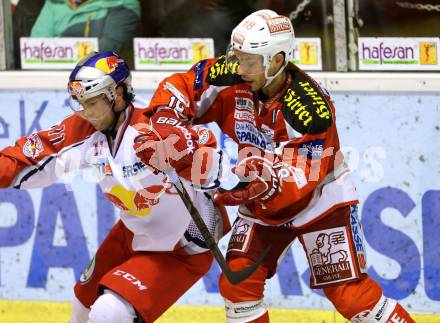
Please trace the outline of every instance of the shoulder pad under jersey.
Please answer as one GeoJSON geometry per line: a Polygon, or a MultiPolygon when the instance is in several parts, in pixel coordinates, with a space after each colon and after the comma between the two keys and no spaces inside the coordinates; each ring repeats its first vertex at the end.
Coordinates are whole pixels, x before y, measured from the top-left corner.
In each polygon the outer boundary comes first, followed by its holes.
{"type": "Polygon", "coordinates": [[[288,124],[295,130],[302,134],[317,134],[326,131],[332,125],[333,121],[332,112],[329,104],[318,84],[305,73],[298,69],[290,70],[293,77],[292,83],[285,94],[280,100],[283,105],[282,110],[283,115],[288,124]]]}
{"type": "Polygon", "coordinates": [[[222,56],[212,65],[208,68],[208,74],[205,81],[209,84],[217,86],[229,86],[234,85],[240,83],[244,83],[240,76],[237,72],[238,68],[238,64],[229,64],[227,67],[226,61],[224,56],[222,56]]]}

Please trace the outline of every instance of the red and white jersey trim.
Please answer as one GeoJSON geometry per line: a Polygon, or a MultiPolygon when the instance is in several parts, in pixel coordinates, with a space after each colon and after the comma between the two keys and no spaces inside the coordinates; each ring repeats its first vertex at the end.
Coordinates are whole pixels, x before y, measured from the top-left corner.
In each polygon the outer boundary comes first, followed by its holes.
{"type": "MultiPolygon", "coordinates": [[[[325,181],[314,190],[314,194],[307,206],[297,214],[292,214],[292,218],[278,225],[285,226],[299,228],[309,225],[309,224],[318,220],[332,211],[343,206],[357,204],[358,202],[358,195],[348,170],[341,173],[338,168],[339,177],[334,178],[334,173],[329,174],[327,178],[333,177],[333,179],[329,181],[325,181]]],[[[244,206],[241,206],[238,211],[238,216],[262,225],[270,225],[265,222],[253,216],[251,211],[244,206]]]]}

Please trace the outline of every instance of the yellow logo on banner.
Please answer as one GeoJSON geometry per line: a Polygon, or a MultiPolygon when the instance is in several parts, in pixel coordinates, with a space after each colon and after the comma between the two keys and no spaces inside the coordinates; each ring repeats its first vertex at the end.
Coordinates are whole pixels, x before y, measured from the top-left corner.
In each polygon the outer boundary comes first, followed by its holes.
{"type": "Polygon", "coordinates": [[[420,64],[423,65],[437,65],[437,52],[436,43],[434,42],[421,42],[419,43],[420,53],[420,64]]]}
{"type": "Polygon", "coordinates": [[[318,64],[318,58],[317,45],[313,43],[307,42],[301,42],[300,45],[300,64],[309,65],[314,65],[318,64]]]}
{"type": "Polygon", "coordinates": [[[78,53],[78,58],[81,59],[83,58],[93,51],[93,44],[90,42],[85,41],[81,41],[77,43],[78,53]]]}
{"type": "Polygon", "coordinates": [[[203,59],[209,58],[209,52],[208,45],[204,43],[193,43],[192,48],[193,48],[193,52],[194,62],[197,62],[203,59]]]}

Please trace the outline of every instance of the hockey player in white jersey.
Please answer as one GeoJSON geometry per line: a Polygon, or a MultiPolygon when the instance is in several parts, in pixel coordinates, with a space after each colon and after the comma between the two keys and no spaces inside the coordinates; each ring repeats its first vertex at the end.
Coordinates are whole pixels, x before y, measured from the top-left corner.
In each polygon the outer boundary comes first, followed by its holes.
{"type": "MultiPolygon", "coordinates": [[[[99,248],[74,288],[75,295],[71,323],[109,323],[152,322],[162,314],[210,269],[212,257],[182,201],[167,176],[162,173],[153,173],[142,163],[133,150],[134,139],[145,126],[145,118],[139,123],[146,104],[134,99],[131,85],[131,75],[128,66],[118,54],[113,52],[91,54],[76,65],[70,75],[68,87],[72,109],[76,112],[50,129],[34,133],[17,141],[15,146],[0,150],[0,187],[23,189],[46,186],[56,182],[63,173],[82,168],[95,168],[99,174],[99,183],[103,192],[120,211],[121,216],[99,248]]],[[[181,179],[213,236],[218,239],[230,228],[224,208],[215,205],[209,195],[202,190],[207,187],[214,187],[220,173],[219,163],[221,151],[217,150],[215,136],[207,129],[200,126],[191,126],[181,132],[177,131],[173,149],[182,153],[180,163],[191,163],[194,149],[187,148],[213,147],[208,155],[211,167],[205,170],[204,180],[196,190],[189,180],[181,179]]]]}

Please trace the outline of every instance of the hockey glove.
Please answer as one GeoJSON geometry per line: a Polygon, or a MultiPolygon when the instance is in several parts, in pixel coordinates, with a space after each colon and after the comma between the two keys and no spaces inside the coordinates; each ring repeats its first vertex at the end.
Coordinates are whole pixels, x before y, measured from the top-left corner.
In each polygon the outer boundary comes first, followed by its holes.
{"type": "Polygon", "coordinates": [[[237,186],[230,190],[219,190],[216,194],[214,198],[225,205],[233,206],[255,202],[265,203],[274,197],[281,189],[280,182],[272,163],[272,162],[264,158],[254,156],[243,159],[232,171],[239,177],[240,181],[237,186]]]}
{"type": "Polygon", "coordinates": [[[172,110],[163,110],[155,114],[150,120],[150,125],[148,130],[135,138],[134,148],[138,157],[149,167],[156,171],[160,171],[165,172],[173,167],[178,175],[193,182],[195,185],[203,185],[206,181],[205,175],[211,170],[211,167],[218,167],[213,162],[217,143],[214,135],[209,129],[199,125],[193,125],[184,127],[172,110]]]}
{"type": "Polygon", "coordinates": [[[146,131],[135,138],[134,148],[138,157],[148,166],[154,170],[159,171],[165,171],[171,168],[175,168],[177,172],[191,165],[194,152],[198,148],[198,144],[196,140],[198,136],[194,131],[183,126],[181,122],[172,110],[168,109],[156,112],[151,118],[149,126],[146,131]]]}

